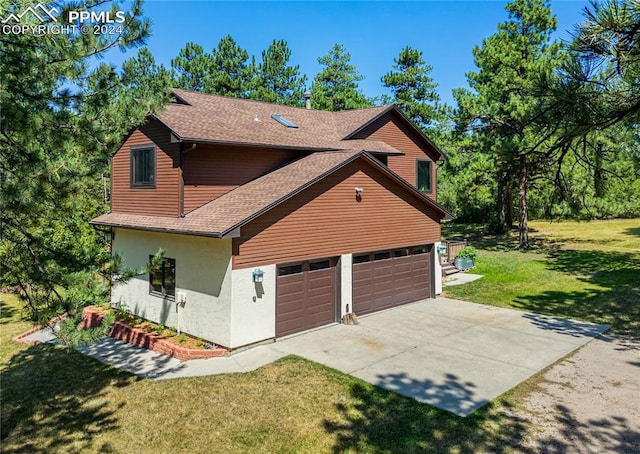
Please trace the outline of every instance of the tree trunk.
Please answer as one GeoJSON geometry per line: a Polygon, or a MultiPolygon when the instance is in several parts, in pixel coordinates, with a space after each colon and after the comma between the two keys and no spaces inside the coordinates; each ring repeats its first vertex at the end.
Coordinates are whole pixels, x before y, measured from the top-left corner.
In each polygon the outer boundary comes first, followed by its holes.
{"type": "Polygon", "coordinates": [[[505,201],[505,211],[506,215],[505,222],[507,229],[511,229],[513,226],[513,221],[514,217],[513,212],[513,187],[511,182],[506,186],[505,201]]]}
{"type": "Polygon", "coordinates": [[[497,198],[496,203],[497,225],[497,233],[501,233],[505,232],[505,224],[506,226],[505,217],[505,197],[504,193],[505,181],[506,180],[504,172],[500,170],[497,176],[497,198]]]}
{"type": "Polygon", "coordinates": [[[602,170],[602,144],[598,144],[598,146],[595,151],[594,168],[594,189],[595,197],[599,198],[603,197],[602,170]]]}
{"type": "Polygon", "coordinates": [[[519,159],[519,242],[517,248],[523,248],[525,249],[529,248],[528,227],[527,198],[527,188],[528,178],[527,159],[525,155],[521,155],[519,159]]]}

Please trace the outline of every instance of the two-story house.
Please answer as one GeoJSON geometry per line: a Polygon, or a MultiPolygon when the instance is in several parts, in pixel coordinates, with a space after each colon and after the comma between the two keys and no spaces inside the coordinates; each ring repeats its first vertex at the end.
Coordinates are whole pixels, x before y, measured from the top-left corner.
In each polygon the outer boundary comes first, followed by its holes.
{"type": "Polygon", "coordinates": [[[440,221],[448,215],[436,202],[436,163],[444,158],[442,152],[393,105],[334,113],[176,90],[173,103],[130,134],[112,160],[111,211],[93,220],[92,224],[110,227],[112,234],[112,251],[123,256],[128,267],[142,267],[160,247],[166,252],[162,269],[113,288],[112,299],[140,316],[230,348],[235,348],[337,322],[347,313],[362,315],[433,296],[441,292],[441,275],[436,250],[440,240],[440,221]]]}

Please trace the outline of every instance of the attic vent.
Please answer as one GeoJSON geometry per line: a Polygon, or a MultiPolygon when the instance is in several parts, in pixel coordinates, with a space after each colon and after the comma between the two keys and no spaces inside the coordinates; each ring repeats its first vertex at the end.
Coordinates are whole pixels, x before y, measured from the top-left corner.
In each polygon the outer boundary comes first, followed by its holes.
{"type": "Polygon", "coordinates": [[[289,120],[281,115],[276,114],[272,114],[271,117],[272,118],[282,124],[289,128],[298,128],[297,124],[289,120]]]}

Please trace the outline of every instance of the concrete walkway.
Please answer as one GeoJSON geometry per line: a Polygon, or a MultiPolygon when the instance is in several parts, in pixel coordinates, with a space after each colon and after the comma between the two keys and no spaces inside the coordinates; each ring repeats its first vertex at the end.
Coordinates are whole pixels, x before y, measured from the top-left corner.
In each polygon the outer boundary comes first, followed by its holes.
{"type": "Polygon", "coordinates": [[[479,279],[485,276],[482,275],[469,273],[467,272],[460,272],[448,276],[444,278],[442,284],[444,287],[451,286],[455,286],[465,284],[479,279]]]}
{"type": "Polygon", "coordinates": [[[133,373],[154,379],[163,379],[250,371],[290,354],[298,355],[360,378],[374,384],[463,416],[467,415],[589,341],[606,330],[607,326],[546,316],[443,298],[436,298],[406,305],[360,318],[360,324],[355,326],[333,325],[234,354],[227,358],[216,358],[183,362],[107,338],[92,346],[81,348],[82,352],[133,373]]]}

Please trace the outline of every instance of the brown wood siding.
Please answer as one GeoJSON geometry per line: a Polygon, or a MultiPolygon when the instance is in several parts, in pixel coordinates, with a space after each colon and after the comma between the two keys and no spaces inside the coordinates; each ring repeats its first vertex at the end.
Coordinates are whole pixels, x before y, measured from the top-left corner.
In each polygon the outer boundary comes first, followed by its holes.
{"type": "Polygon", "coordinates": [[[228,146],[213,146],[199,145],[195,150],[187,152],[183,158],[184,180],[184,211],[187,213],[207,203],[241,185],[270,172],[293,160],[303,157],[304,155],[297,151],[272,149],[264,149],[228,146]]]}
{"type": "Polygon", "coordinates": [[[388,165],[389,168],[414,186],[417,184],[416,173],[416,159],[430,159],[434,161],[432,168],[432,192],[426,194],[435,201],[436,199],[437,179],[436,170],[436,162],[438,158],[437,154],[432,150],[423,145],[422,147],[414,132],[410,131],[407,127],[402,125],[400,120],[392,116],[386,116],[371,125],[360,133],[358,136],[367,137],[376,140],[382,141],[392,146],[406,155],[402,156],[388,156],[388,165]]]}
{"type": "Polygon", "coordinates": [[[112,159],[112,181],[111,208],[112,212],[127,213],[132,213],[144,215],[169,216],[176,217],[180,215],[179,210],[180,177],[179,166],[179,144],[170,142],[170,131],[156,120],[151,120],[132,133],[112,159]],[[130,181],[130,173],[131,157],[130,150],[131,146],[150,145],[156,145],[156,188],[131,188],[130,181]]]}
{"type": "Polygon", "coordinates": [[[356,160],[266,213],[241,228],[241,237],[234,239],[233,268],[241,268],[359,252],[430,243],[440,240],[440,225],[436,212],[366,161],[356,160]],[[356,201],[355,186],[364,188],[360,202],[356,201]]]}

